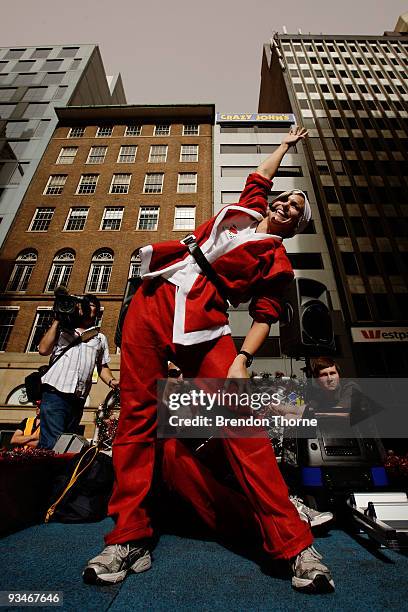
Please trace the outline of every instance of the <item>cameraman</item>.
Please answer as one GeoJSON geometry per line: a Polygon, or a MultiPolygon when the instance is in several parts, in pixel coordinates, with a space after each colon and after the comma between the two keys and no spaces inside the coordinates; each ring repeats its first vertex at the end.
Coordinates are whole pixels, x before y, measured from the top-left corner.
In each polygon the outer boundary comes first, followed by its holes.
{"type": "MultiPolygon", "coordinates": [[[[79,342],[70,347],[66,352],[48,371],[42,378],[43,390],[41,408],[41,423],[39,448],[53,449],[58,436],[62,433],[76,433],[82,417],[84,405],[91,388],[93,371],[96,365],[100,377],[111,389],[120,386],[108,366],[110,360],[107,340],[104,334],[98,333],[86,342],[79,342]]],[[[88,294],[77,305],[77,320],[74,329],[62,328],[61,322],[55,318],[52,324],[39,343],[39,353],[44,356],[51,355],[51,364],[60,353],[86,330],[95,326],[96,321],[100,314],[100,300],[95,296],[88,294]]]]}

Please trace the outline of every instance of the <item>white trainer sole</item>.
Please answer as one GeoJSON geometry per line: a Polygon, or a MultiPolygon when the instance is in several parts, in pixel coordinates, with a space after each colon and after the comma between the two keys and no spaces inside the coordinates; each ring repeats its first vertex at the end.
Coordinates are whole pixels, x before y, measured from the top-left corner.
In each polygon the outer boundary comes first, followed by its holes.
{"type": "Polygon", "coordinates": [[[119,571],[120,572],[112,573],[98,574],[95,568],[91,566],[86,568],[83,573],[83,579],[86,584],[97,584],[101,585],[105,584],[114,584],[123,581],[128,573],[140,573],[149,570],[152,564],[150,552],[147,552],[144,556],[140,557],[130,568],[119,571]]]}

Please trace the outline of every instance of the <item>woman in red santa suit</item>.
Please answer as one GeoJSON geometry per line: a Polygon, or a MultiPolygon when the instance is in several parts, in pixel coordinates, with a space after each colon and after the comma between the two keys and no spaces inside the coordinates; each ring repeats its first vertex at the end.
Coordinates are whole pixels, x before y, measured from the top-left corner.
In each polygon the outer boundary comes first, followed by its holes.
{"type": "MultiPolygon", "coordinates": [[[[281,240],[302,231],[311,219],[310,205],[305,194],[297,190],[283,193],[268,206],[267,198],[274,177],[286,152],[308,134],[303,128],[294,127],[271,156],[262,163],[248,178],[238,204],[224,207],[218,214],[195,230],[195,241],[217,275],[216,285],[203,273],[185,242],[170,241],[141,248],[143,283],[131,302],[124,325],[121,350],[121,408],[119,424],[113,448],[113,456],[116,478],[108,512],[117,524],[105,538],[106,548],[88,563],[83,573],[85,583],[106,584],[122,581],[128,573],[145,571],[151,567],[149,542],[153,534],[147,500],[151,488],[157,443],[157,379],[166,378],[169,354],[187,378],[246,378],[250,361],[269,334],[271,323],[277,321],[281,313],[279,298],[283,288],[293,279],[293,271],[281,240]],[[238,355],[229,329],[225,294],[233,305],[252,300],[249,309],[253,322],[238,355]]],[[[300,519],[297,511],[288,498],[288,490],[279,471],[271,444],[267,437],[227,438],[219,440],[242,490],[241,501],[221,499],[224,493],[177,440],[167,440],[164,445],[164,476],[183,496],[188,498],[202,518],[213,527],[220,524],[216,514],[220,506],[235,508],[243,523],[240,528],[248,529],[248,521],[259,530],[265,550],[271,557],[290,561],[293,572],[292,584],[295,588],[312,592],[329,592],[334,590],[334,583],[329,571],[312,545],[313,538],[308,524],[300,519]],[[191,474],[171,473],[178,459],[191,474]]]]}

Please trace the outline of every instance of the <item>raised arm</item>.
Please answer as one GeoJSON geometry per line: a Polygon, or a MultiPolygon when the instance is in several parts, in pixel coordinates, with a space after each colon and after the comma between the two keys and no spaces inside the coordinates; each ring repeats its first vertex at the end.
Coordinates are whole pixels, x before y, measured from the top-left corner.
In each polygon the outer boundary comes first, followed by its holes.
{"type": "Polygon", "coordinates": [[[290,147],[295,145],[299,140],[303,140],[308,133],[306,129],[301,127],[292,127],[287,135],[285,136],[280,145],[274,152],[259,165],[256,171],[259,174],[270,180],[274,178],[285,154],[286,154],[290,147]]]}

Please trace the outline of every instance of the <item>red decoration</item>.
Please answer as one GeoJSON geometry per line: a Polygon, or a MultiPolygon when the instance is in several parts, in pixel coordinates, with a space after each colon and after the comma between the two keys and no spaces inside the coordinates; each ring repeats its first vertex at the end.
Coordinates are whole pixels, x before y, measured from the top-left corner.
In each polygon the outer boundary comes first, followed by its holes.
{"type": "Polygon", "coordinates": [[[20,464],[28,463],[32,464],[47,461],[51,457],[55,456],[55,452],[51,450],[27,447],[18,447],[8,450],[0,450],[0,460],[7,463],[20,464]]]}
{"type": "Polygon", "coordinates": [[[404,481],[408,485],[408,454],[401,456],[396,455],[391,451],[388,455],[385,464],[385,466],[391,478],[399,481],[400,482],[404,481]]]}

